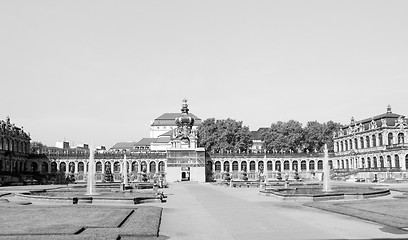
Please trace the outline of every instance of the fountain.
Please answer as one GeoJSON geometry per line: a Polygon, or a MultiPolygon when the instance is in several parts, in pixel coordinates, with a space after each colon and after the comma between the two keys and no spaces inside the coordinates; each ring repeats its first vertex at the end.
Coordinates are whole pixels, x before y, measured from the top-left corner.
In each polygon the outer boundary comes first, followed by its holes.
{"type": "Polygon", "coordinates": [[[327,144],[325,144],[324,147],[324,152],[323,169],[323,191],[325,192],[329,192],[333,190],[331,190],[330,179],[330,169],[328,157],[328,153],[327,144]]]}
{"type": "Polygon", "coordinates": [[[96,191],[95,182],[95,168],[94,151],[92,145],[90,148],[90,155],[88,163],[87,183],[87,188],[86,195],[97,195],[96,191]]]}
{"type": "MultiPolygon", "coordinates": [[[[283,186],[276,184],[259,192],[268,196],[272,195],[285,200],[293,200],[312,201],[327,200],[350,199],[358,199],[375,197],[387,195],[390,193],[389,189],[378,188],[367,186],[361,186],[344,183],[336,183],[333,190],[330,181],[330,170],[327,145],[324,145],[323,176],[322,183],[310,182],[298,182],[292,183],[290,188],[287,174],[285,174],[285,185],[283,186]]],[[[282,177],[278,168],[278,174],[277,178],[279,181],[282,177]]]]}
{"type": "Polygon", "coordinates": [[[128,179],[127,170],[128,172],[127,167],[127,165],[126,154],[124,154],[123,168],[122,169],[123,173],[123,177],[122,190],[125,190],[126,188],[127,185],[128,187],[128,179]]]}

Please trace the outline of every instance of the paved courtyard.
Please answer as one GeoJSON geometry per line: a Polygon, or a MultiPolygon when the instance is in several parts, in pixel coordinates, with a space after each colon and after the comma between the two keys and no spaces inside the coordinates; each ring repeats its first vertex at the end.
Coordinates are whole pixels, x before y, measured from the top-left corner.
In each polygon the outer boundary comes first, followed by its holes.
{"type": "MultiPolygon", "coordinates": [[[[119,239],[154,239],[234,239],[238,240],[261,239],[408,239],[408,231],[365,220],[305,206],[301,202],[285,201],[269,196],[259,195],[259,188],[230,188],[207,183],[182,182],[170,184],[170,188],[163,190],[167,196],[167,203],[148,203],[140,205],[96,206],[86,204],[77,206],[72,204],[64,205],[49,203],[26,205],[13,204],[17,199],[11,195],[2,196],[12,202],[0,205],[0,239],[119,239]],[[156,210],[161,212],[163,207],[161,222],[159,217],[151,219],[157,227],[153,228],[146,227],[152,223],[146,223],[146,216],[156,210]],[[159,238],[153,236],[159,231],[159,238]]],[[[387,214],[381,206],[385,203],[395,200],[391,195],[376,199],[341,203],[342,207],[358,208],[368,211],[372,210],[378,213],[387,214]],[[364,205],[370,201],[376,201],[371,205],[364,205]]],[[[9,192],[18,192],[33,189],[51,188],[56,186],[23,186],[19,187],[0,187],[0,195],[9,192]]],[[[399,217],[403,225],[408,223],[402,210],[399,217]]],[[[408,189],[408,187],[400,184],[392,187],[408,189]]],[[[405,207],[407,199],[400,199],[405,207]]]]}
{"type": "MultiPolygon", "coordinates": [[[[218,186],[210,184],[182,182],[171,184],[170,188],[165,190],[168,195],[168,202],[162,205],[164,208],[160,232],[160,236],[170,236],[170,239],[234,239],[238,240],[259,239],[408,239],[408,232],[379,224],[343,215],[320,210],[304,206],[299,202],[288,202],[258,194],[259,188],[233,188],[218,186]]],[[[384,199],[392,199],[390,195],[384,199]]]]}

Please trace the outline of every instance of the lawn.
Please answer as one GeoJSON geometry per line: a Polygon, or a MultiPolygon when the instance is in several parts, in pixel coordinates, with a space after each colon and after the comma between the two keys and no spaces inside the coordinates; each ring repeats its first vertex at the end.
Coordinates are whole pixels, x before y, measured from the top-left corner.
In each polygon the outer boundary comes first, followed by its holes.
{"type": "Polygon", "coordinates": [[[366,200],[350,201],[337,201],[317,202],[305,203],[306,206],[312,207],[333,212],[351,216],[366,220],[376,222],[385,225],[398,228],[408,229],[408,201],[405,199],[385,199],[381,200],[375,199],[364,199],[366,200]]]}
{"type": "Polygon", "coordinates": [[[54,206],[26,205],[26,206],[3,203],[0,206],[0,239],[116,239],[120,236],[132,237],[136,236],[149,238],[158,236],[161,218],[162,208],[157,207],[139,206],[114,206],[82,205],[54,206]]]}

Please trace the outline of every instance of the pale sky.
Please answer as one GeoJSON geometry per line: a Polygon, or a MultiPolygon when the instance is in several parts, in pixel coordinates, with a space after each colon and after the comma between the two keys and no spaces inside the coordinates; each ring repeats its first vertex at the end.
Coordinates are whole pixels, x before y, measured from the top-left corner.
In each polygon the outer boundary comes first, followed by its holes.
{"type": "Polygon", "coordinates": [[[75,145],[85,143],[110,147],[119,141],[136,141],[149,136],[150,121],[166,112],[179,112],[183,97],[188,99],[190,111],[204,120],[211,117],[219,119],[232,118],[243,122],[253,130],[267,126],[274,122],[294,119],[304,123],[315,120],[320,122],[333,121],[348,124],[352,115],[357,120],[385,113],[388,103],[394,112],[408,116],[408,1],[246,1],[191,1],[109,1],[1,0],[0,5],[0,95],[1,107],[0,120],[10,116],[12,122],[31,133],[32,139],[54,147],[56,142],[65,140],[75,145]]]}

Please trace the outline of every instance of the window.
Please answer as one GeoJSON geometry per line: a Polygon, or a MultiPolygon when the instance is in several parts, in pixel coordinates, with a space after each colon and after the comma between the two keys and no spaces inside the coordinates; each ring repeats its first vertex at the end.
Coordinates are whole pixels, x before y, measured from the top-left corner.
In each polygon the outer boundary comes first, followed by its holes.
{"type": "Polygon", "coordinates": [[[84,163],[83,162],[79,162],[78,165],[78,171],[80,172],[84,172],[84,163]]]}
{"type": "Polygon", "coordinates": [[[398,136],[398,144],[403,144],[404,142],[404,134],[403,133],[399,133],[398,136]]]}
{"type": "Polygon", "coordinates": [[[263,161],[259,161],[258,164],[258,170],[262,172],[264,169],[264,162],[263,161]]]}
{"type": "Polygon", "coordinates": [[[99,160],[96,164],[96,172],[100,173],[101,171],[102,173],[102,164],[99,160]]]}
{"type": "Polygon", "coordinates": [[[399,160],[399,156],[397,155],[394,156],[395,162],[395,168],[400,168],[399,160]]]}
{"type": "Polygon", "coordinates": [[[296,160],[292,162],[292,170],[297,171],[298,171],[298,163],[296,160]]]}
{"type": "Polygon", "coordinates": [[[114,169],[115,174],[116,173],[120,172],[120,163],[116,161],[116,163],[115,161],[113,167],[114,169]]]}
{"type": "Polygon", "coordinates": [[[215,171],[221,171],[221,162],[220,161],[216,161],[215,164],[215,171]]]}
{"type": "Polygon", "coordinates": [[[372,147],[376,147],[376,135],[372,135],[372,147]]]}
{"type": "Polygon", "coordinates": [[[250,164],[250,171],[255,171],[255,161],[251,161],[250,164]]]}
{"type": "Polygon", "coordinates": [[[232,171],[238,171],[238,162],[236,161],[235,160],[232,164],[232,171]]]}
{"type": "Polygon", "coordinates": [[[225,161],[224,164],[224,170],[225,172],[229,172],[230,170],[230,166],[229,161],[225,161]]]}
{"type": "Polygon", "coordinates": [[[275,170],[277,171],[281,171],[281,162],[280,161],[276,161],[275,164],[275,170]]]}
{"type": "Polygon", "coordinates": [[[268,171],[272,171],[273,169],[272,161],[268,161],[267,164],[267,169],[268,171]]]}
{"type": "Polygon", "coordinates": [[[366,147],[369,148],[370,148],[370,137],[368,136],[366,136],[366,147]]]}
{"type": "Polygon", "coordinates": [[[241,170],[245,172],[247,171],[247,162],[246,161],[242,161],[241,164],[241,170]]]}
{"type": "Polygon", "coordinates": [[[380,156],[380,168],[384,168],[384,160],[382,156],[380,156]]]}
{"type": "Polygon", "coordinates": [[[136,161],[132,162],[132,172],[138,172],[138,163],[139,162],[136,161]]]}
{"type": "Polygon", "coordinates": [[[358,141],[356,137],[354,140],[354,145],[355,149],[358,149],[358,141]]]}
{"type": "Polygon", "coordinates": [[[315,170],[315,164],[314,160],[311,160],[309,163],[309,170],[315,170]]]}
{"type": "Polygon", "coordinates": [[[301,170],[304,171],[306,170],[306,162],[307,161],[303,160],[301,162],[301,170]]]}
{"type": "Polygon", "coordinates": [[[317,163],[317,168],[318,170],[322,170],[323,168],[323,161],[321,160],[320,159],[317,163]]]}
{"type": "MultiPolygon", "coordinates": [[[[165,173],[165,163],[162,161],[160,161],[159,164],[159,172],[163,173],[164,171],[165,173]]],[[[132,164],[133,166],[134,161],[132,164]]],[[[136,170],[137,172],[137,169],[136,170]]]]}
{"type": "Polygon", "coordinates": [[[364,147],[364,138],[362,137],[360,137],[360,141],[361,149],[365,148],[364,147]]]}
{"type": "Polygon", "coordinates": [[[150,161],[150,171],[151,173],[155,173],[156,171],[156,162],[152,161],[151,163],[150,161]]]}
{"type": "Polygon", "coordinates": [[[390,133],[388,135],[388,145],[392,145],[393,143],[393,135],[394,134],[390,133]]]}
{"type": "Polygon", "coordinates": [[[381,132],[378,137],[379,137],[379,146],[382,146],[383,144],[383,136],[381,132]]]}
{"type": "Polygon", "coordinates": [[[288,160],[285,160],[284,163],[284,170],[290,170],[290,165],[288,160]]]}

